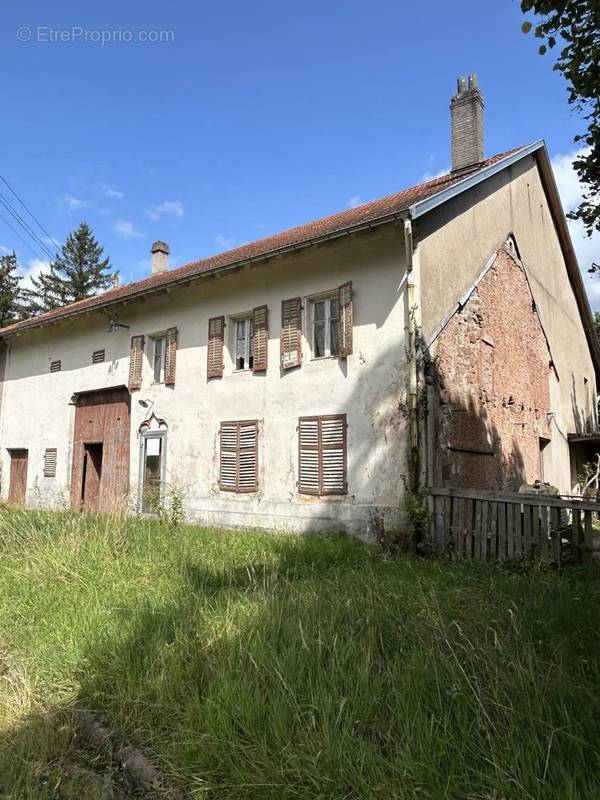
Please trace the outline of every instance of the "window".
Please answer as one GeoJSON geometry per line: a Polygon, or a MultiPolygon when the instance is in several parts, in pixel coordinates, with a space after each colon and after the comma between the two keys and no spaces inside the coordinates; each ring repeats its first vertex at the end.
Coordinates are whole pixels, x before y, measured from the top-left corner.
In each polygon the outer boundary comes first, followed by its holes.
{"type": "Polygon", "coordinates": [[[249,316],[248,318],[235,320],[235,370],[241,370],[253,369],[253,320],[249,316]]]}
{"type": "Polygon", "coordinates": [[[99,350],[93,351],[92,358],[92,362],[93,364],[100,363],[104,362],[105,358],[105,351],[106,350],[103,349],[99,350]]]}
{"type": "Polygon", "coordinates": [[[305,417],[299,418],[299,470],[298,489],[300,493],[322,495],[347,494],[347,429],[346,414],[336,415],[305,417]]]}
{"type": "Polygon", "coordinates": [[[166,338],[163,336],[159,336],[152,339],[154,347],[153,352],[153,383],[164,383],[164,364],[166,345],[166,338]]]}
{"type": "Polygon", "coordinates": [[[165,458],[166,432],[149,432],[141,435],[140,482],[141,508],[143,513],[155,514],[159,513],[163,494],[165,470],[165,458]]]}
{"type": "Polygon", "coordinates": [[[340,313],[339,299],[337,295],[312,301],[312,332],[313,358],[319,358],[339,355],[339,333],[340,313]]]}
{"type": "Polygon", "coordinates": [[[56,361],[51,361],[50,366],[50,372],[52,373],[56,372],[61,371],[61,360],[54,360],[56,361]]]}
{"type": "Polygon", "coordinates": [[[313,358],[336,357],[345,358],[353,353],[353,302],[352,283],[348,282],[339,287],[336,291],[310,299],[310,320],[313,358]]]}
{"type": "Polygon", "coordinates": [[[220,428],[220,472],[219,485],[221,490],[239,493],[258,491],[258,421],[254,420],[222,422],[220,428]]]}
{"type": "Polygon", "coordinates": [[[56,477],[57,455],[57,448],[47,448],[44,453],[44,464],[43,473],[44,477],[56,477]]]}

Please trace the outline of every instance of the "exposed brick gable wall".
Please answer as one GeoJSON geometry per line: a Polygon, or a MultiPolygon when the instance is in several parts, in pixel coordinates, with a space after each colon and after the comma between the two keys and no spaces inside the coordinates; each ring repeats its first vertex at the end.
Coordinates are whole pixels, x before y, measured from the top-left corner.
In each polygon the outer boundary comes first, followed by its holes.
{"type": "Polygon", "coordinates": [[[504,247],[499,252],[493,266],[483,278],[462,309],[455,314],[439,336],[435,348],[436,382],[434,412],[435,427],[434,438],[435,449],[434,480],[437,484],[464,488],[517,489],[524,480],[531,482],[540,476],[540,437],[551,438],[547,415],[550,410],[549,382],[550,353],[524,272],[504,247]]]}

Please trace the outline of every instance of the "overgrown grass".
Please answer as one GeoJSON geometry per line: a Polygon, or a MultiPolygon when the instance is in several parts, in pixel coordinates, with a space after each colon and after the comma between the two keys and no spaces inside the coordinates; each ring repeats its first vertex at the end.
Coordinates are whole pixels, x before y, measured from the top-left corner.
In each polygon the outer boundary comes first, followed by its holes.
{"type": "Polygon", "coordinates": [[[326,537],[296,538],[182,527],[173,530],[156,523],[0,510],[0,798],[13,800],[85,797],[73,784],[72,762],[76,757],[69,712],[73,705],[89,708],[106,724],[140,748],[192,798],[473,798],[582,799],[600,797],[600,587],[597,573],[569,572],[563,574],[390,558],[358,542],[326,537]]]}

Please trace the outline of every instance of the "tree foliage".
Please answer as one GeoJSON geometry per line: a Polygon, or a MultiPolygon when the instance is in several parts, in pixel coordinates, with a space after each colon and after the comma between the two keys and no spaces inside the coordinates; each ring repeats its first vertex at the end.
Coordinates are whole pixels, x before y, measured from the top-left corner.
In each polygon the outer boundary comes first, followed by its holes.
{"type": "Polygon", "coordinates": [[[0,256],[0,327],[4,327],[13,323],[23,318],[25,314],[25,310],[22,301],[22,295],[20,283],[21,277],[17,274],[18,266],[16,253],[12,253],[0,256]]]}
{"type": "Polygon", "coordinates": [[[588,237],[600,229],[600,133],[600,0],[522,0],[521,8],[524,13],[532,11],[542,19],[537,22],[523,22],[523,30],[526,34],[533,29],[535,36],[542,40],[538,51],[542,55],[562,44],[554,68],[567,79],[568,102],[588,123],[588,131],[575,137],[575,142],[581,143],[582,151],[573,164],[581,182],[587,187],[579,207],[569,214],[569,218],[581,220],[588,237]]]}
{"type": "Polygon", "coordinates": [[[51,310],[87,298],[112,286],[116,273],[109,272],[111,266],[109,258],[103,258],[103,249],[97,241],[87,223],[82,222],[76,230],[70,234],[61,249],[61,253],[49,266],[48,271],[32,279],[33,288],[24,292],[31,315],[51,310]]]}

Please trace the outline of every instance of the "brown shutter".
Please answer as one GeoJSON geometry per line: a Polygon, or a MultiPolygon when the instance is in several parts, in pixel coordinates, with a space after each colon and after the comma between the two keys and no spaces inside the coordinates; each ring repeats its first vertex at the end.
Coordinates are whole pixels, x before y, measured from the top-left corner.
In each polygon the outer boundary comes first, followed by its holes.
{"type": "Polygon", "coordinates": [[[282,301],[282,317],[280,343],[281,363],[282,369],[290,369],[301,365],[302,357],[302,322],[301,318],[302,308],[301,298],[297,297],[292,299],[282,301]]]}
{"type": "Polygon", "coordinates": [[[318,495],[320,491],[319,446],[319,417],[301,417],[299,421],[299,473],[298,488],[301,493],[318,495]]]}
{"type": "Polygon", "coordinates": [[[268,307],[264,305],[253,309],[253,337],[252,344],[253,366],[253,372],[267,370],[268,354],[268,307]]]}
{"type": "Polygon", "coordinates": [[[145,343],[145,337],[141,335],[131,337],[130,356],[129,381],[129,391],[137,390],[141,388],[144,349],[145,343]]]}
{"type": "Polygon", "coordinates": [[[220,428],[220,468],[219,485],[221,490],[240,493],[258,491],[258,423],[255,419],[248,421],[236,421],[222,422],[220,428]]]}
{"type": "Polygon", "coordinates": [[[298,486],[299,492],[305,494],[324,495],[345,494],[347,490],[347,457],[346,414],[314,417],[304,417],[299,419],[299,475],[298,486]]]}
{"type": "Polygon", "coordinates": [[[56,477],[57,455],[57,448],[49,448],[45,450],[44,457],[44,464],[43,473],[44,477],[56,477]]]}
{"type": "Polygon", "coordinates": [[[239,423],[238,473],[238,481],[237,492],[250,492],[257,491],[258,487],[258,421],[246,421],[239,423]]]}
{"type": "Polygon", "coordinates": [[[339,287],[340,329],[340,357],[346,357],[352,354],[353,350],[353,310],[352,287],[352,282],[349,282],[339,287]]]}
{"type": "Polygon", "coordinates": [[[177,327],[167,329],[166,334],[164,361],[164,381],[165,385],[175,385],[176,359],[178,332],[177,327]]]}
{"type": "Polygon", "coordinates": [[[224,338],[225,318],[223,316],[209,319],[208,345],[207,352],[207,378],[222,377],[223,373],[223,354],[224,338]]]}
{"type": "Polygon", "coordinates": [[[346,461],[347,457],[346,436],[346,414],[321,417],[320,447],[321,473],[321,494],[345,494],[347,490],[346,461]]]}
{"type": "Polygon", "coordinates": [[[221,422],[220,429],[220,472],[219,485],[221,490],[230,491],[236,491],[237,483],[237,456],[238,426],[238,422],[221,422]]]}

